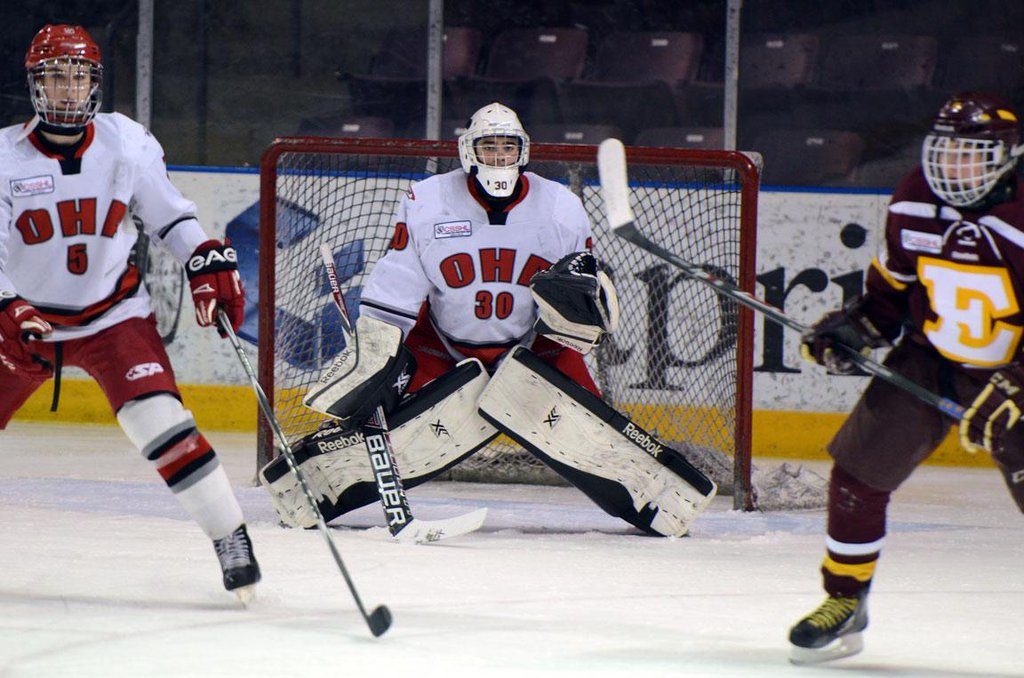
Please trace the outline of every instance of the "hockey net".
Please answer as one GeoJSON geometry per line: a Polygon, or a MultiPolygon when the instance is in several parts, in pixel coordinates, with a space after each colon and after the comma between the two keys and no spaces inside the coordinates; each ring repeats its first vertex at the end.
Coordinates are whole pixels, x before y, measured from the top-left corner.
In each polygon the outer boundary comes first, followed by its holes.
{"type": "MultiPolygon", "coordinates": [[[[301,406],[301,398],[344,343],[318,250],[322,242],[332,247],[346,303],[355,314],[363,280],[391,242],[394,208],[412,182],[460,167],[455,143],[405,140],[281,138],[266,149],[261,164],[259,376],[286,436],[293,441],[315,430],[324,417],[301,406]]],[[[749,509],[764,502],[766,491],[752,486],[750,461],[753,324],[751,313],[700,284],[686,280],[676,269],[610,234],[605,221],[597,178],[595,146],[532,144],[530,170],[563,183],[582,199],[594,227],[594,252],[616,282],[622,309],[619,332],[587,358],[605,399],[690,458],[719,484],[720,492],[733,494],[735,507],[749,509]]],[[[628,154],[632,199],[641,229],[658,244],[753,292],[758,168],[750,156],[736,152],[630,148],[628,154]]],[[[539,461],[504,437],[452,470],[451,478],[487,482],[560,482],[539,461]]],[[[260,424],[260,465],[275,454],[265,421],[260,424]]]]}

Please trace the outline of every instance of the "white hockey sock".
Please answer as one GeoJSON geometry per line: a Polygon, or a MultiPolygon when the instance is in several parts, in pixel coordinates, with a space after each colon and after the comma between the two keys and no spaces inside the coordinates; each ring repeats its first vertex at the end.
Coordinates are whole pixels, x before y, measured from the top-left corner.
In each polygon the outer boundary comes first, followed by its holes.
{"type": "Polygon", "coordinates": [[[242,513],[225,473],[212,447],[196,429],[191,413],[183,408],[177,399],[167,394],[159,394],[152,397],[128,401],[117,414],[118,420],[127,436],[146,458],[151,462],[185,509],[211,539],[224,538],[243,523],[242,513]]]}
{"type": "Polygon", "coordinates": [[[187,488],[175,493],[176,498],[189,514],[211,539],[220,539],[229,535],[244,522],[243,514],[222,466],[218,466],[204,477],[187,488]]]}

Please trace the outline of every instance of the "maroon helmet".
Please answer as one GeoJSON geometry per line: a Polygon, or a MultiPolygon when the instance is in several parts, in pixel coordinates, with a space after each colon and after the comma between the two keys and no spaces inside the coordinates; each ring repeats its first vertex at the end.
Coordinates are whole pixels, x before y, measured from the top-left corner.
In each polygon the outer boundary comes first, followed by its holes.
{"type": "Polygon", "coordinates": [[[47,24],[36,34],[26,54],[25,63],[33,106],[38,116],[48,124],[63,128],[79,128],[91,121],[100,108],[102,69],[100,49],[85,29],[80,26],[62,24],[56,25],[47,24]]]}
{"type": "Polygon", "coordinates": [[[927,182],[934,193],[952,206],[967,206],[975,204],[985,198],[1005,175],[1013,171],[1024,150],[1020,118],[1009,104],[996,96],[980,92],[965,92],[954,95],[943,105],[933,123],[922,149],[922,165],[927,182]]]}

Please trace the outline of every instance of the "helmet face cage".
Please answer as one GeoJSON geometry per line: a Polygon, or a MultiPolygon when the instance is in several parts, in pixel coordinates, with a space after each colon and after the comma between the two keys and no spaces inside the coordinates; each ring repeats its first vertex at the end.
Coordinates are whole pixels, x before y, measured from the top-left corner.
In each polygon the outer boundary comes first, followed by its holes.
{"type": "Polygon", "coordinates": [[[998,97],[984,92],[963,92],[955,95],[945,103],[934,120],[930,134],[926,138],[922,147],[921,163],[928,185],[935,194],[950,205],[964,207],[978,203],[991,193],[1005,176],[1013,171],[1024,149],[1021,139],[1020,121],[1017,115],[1007,103],[998,97]]]}
{"type": "Polygon", "coordinates": [[[459,137],[459,150],[462,167],[467,173],[474,174],[486,192],[495,198],[508,197],[513,192],[521,170],[529,161],[529,138],[515,113],[506,107],[496,103],[478,110],[472,117],[467,131],[459,137]],[[480,152],[490,138],[496,138],[500,141],[511,137],[517,140],[518,152],[514,161],[497,164],[486,164],[488,160],[500,158],[502,152],[480,152]]]}
{"type": "Polygon", "coordinates": [[[61,56],[43,61],[28,69],[28,83],[33,106],[39,117],[50,125],[72,129],[83,127],[91,121],[99,110],[101,103],[102,65],[91,60],[73,56],[61,56]]]}
{"type": "Polygon", "coordinates": [[[922,165],[927,182],[933,192],[950,205],[961,207],[977,203],[990,193],[1005,174],[1013,170],[1016,162],[1002,141],[987,139],[975,139],[934,134],[928,134],[922,147],[922,165]]]}

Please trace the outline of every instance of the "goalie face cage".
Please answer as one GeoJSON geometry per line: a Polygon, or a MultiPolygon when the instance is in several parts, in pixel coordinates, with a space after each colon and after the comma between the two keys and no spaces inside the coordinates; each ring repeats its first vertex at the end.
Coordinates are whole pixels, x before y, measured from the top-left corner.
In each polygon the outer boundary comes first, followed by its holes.
{"type": "MultiPolygon", "coordinates": [[[[278,138],[262,155],[259,309],[259,378],[290,441],[314,431],[324,417],[301,406],[301,398],[344,343],[317,248],[326,241],[333,248],[342,290],[354,321],[364,277],[386,250],[394,232],[393,211],[412,181],[459,168],[456,143],[445,141],[315,138],[278,138]]],[[[727,493],[732,489],[735,508],[754,508],[750,463],[753,326],[752,313],[612,234],[603,215],[593,146],[531,144],[531,171],[565,184],[582,199],[594,228],[594,252],[616,283],[622,309],[619,331],[589,356],[587,361],[606,399],[640,425],[681,450],[727,493]]],[[[755,247],[758,170],[751,158],[741,152],[627,148],[632,203],[642,232],[661,246],[752,293],[755,285],[755,247]]],[[[501,437],[495,444],[459,465],[454,477],[488,482],[546,482],[553,476],[532,456],[501,437]]],[[[258,439],[260,467],[274,456],[273,440],[261,416],[258,439]]]]}

